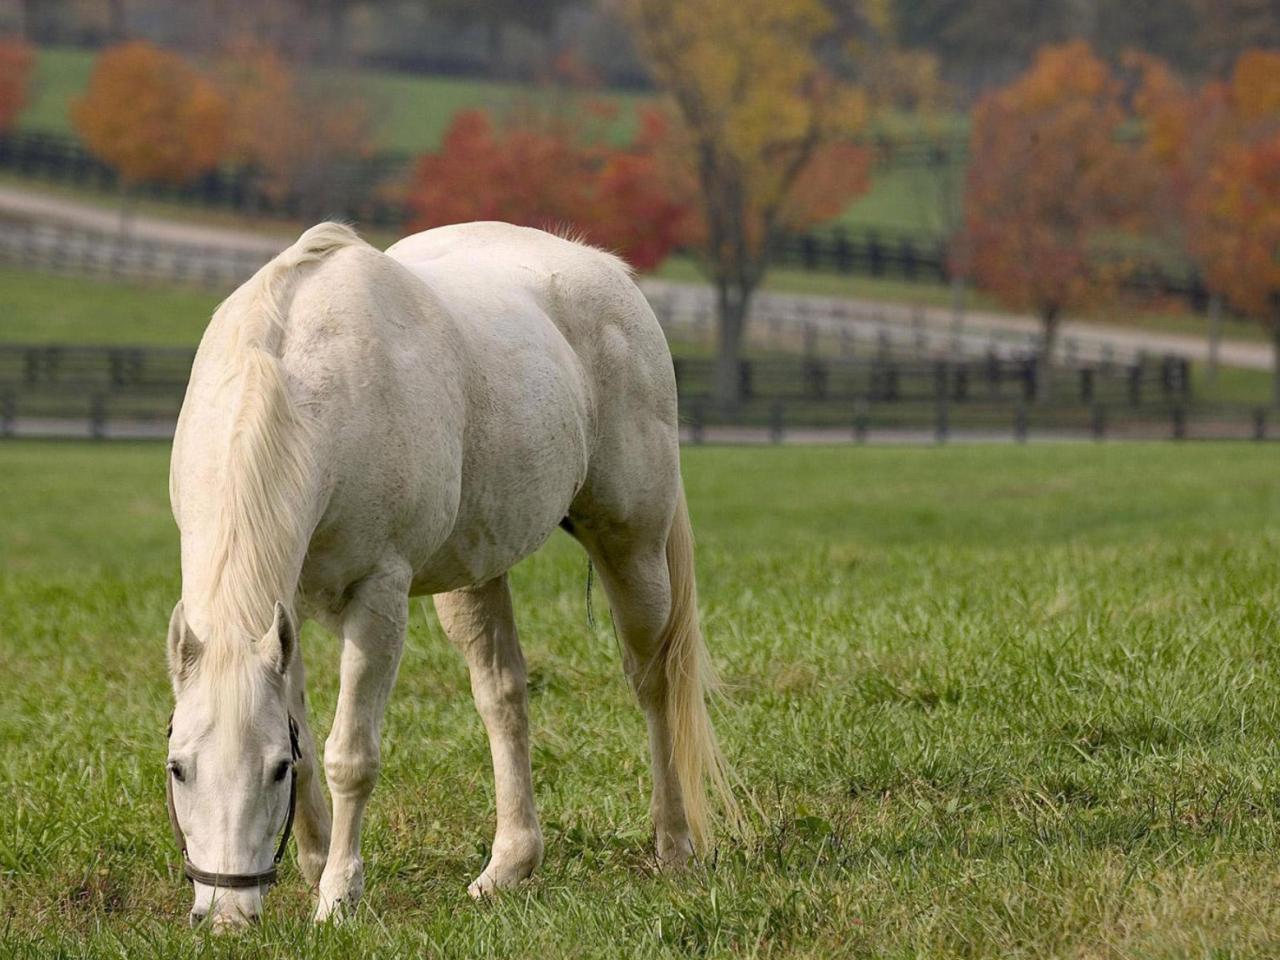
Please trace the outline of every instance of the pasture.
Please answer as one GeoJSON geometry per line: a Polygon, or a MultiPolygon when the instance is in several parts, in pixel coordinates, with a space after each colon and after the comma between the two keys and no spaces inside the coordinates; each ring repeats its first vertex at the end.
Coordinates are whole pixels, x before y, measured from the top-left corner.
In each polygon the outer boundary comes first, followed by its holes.
{"type": "MultiPolygon", "coordinates": [[[[1280,948],[1277,612],[1280,607],[1280,462],[1266,445],[1117,445],[1022,448],[686,450],[685,475],[698,535],[703,618],[728,694],[717,710],[720,734],[753,809],[750,835],[723,838],[707,863],[678,877],[657,875],[649,856],[644,726],[628,692],[599,590],[594,628],[587,623],[584,555],[562,534],[512,575],[516,609],[531,670],[535,778],[548,859],[532,883],[487,905],[470,903],[464,885],[483,863],[493,818],[488,752],[462,665],[424,603],[414,603],[404,664],[387,719],[383,772],[366,827],[367,893],[355,923],[334,930],[311,927],[311,903],[290,856],[263,925],[240,939],[209,941],[184,926],[188,900],[162,803],[168,693],[162,639],[178,586],[175,533],[167,511],[165,445],[0,444],[0,767],[0,954],[7,956],[508,956],[1273,957],[1280,948]]],[[[336,686],[336,642],[310,626],[303,635],[317,732],[326,731],[336,686]]]]}

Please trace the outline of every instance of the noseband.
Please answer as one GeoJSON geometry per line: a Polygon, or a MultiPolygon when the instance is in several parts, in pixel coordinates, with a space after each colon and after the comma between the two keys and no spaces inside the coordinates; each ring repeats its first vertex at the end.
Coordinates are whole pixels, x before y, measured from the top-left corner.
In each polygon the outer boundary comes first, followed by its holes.
{"type": "MultiPolygon", "coordinates": [[[[173,774],[166,770],[166,796],[168,816],[175,840],[182,854],[184,876],[193,882],[221,889],[243,889],[272,884],[277,880],[278,866],[284,855],[291,834],[295,810],[297,779],[297,761],[302,757],[298,737],[298,727],[293,717],[289,714],[288,723],[291,757],[290,787],[287,811],[282,833],[270,867],[258,873],[218,873],[201,870],[192,863],[187,854],[187,842],[176,813],[173,790],[173,774]]],[[[172,736],[172,714],[168,726],[168,736],[172,736]]]]}

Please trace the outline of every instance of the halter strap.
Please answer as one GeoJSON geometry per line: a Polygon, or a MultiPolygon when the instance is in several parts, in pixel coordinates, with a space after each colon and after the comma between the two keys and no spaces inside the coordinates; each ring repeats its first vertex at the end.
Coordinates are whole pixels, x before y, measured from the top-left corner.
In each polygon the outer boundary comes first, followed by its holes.
{"type": "MultiPolygon", "coordinates": [[[[220,873],[201,870],[188,858],[186,838],[177,816],[173,790],[173,777],[171,773],[166,775],[166,802],[169,821],[176,842],[181,852],[184,875],[188,880],[221,889],[242,889],[275,884],[278,874],[278,866],[282,860],[290,838],[295,815],[297,780],[297,762],[301,757],[297,723],[290,714],[288,720],[291,757],[290,790],[286,815],[281,836],[270,867],[257,873],[220,873]]],[[[168,736],[172,736],[172,714],[168,726],[168,736]]]]}

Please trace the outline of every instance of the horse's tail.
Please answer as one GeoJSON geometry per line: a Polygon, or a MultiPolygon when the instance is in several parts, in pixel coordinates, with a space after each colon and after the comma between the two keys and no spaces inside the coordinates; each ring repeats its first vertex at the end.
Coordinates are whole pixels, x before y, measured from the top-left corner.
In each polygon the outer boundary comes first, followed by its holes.
{"type": "Polygon", "coordinates": [[[706,697],[717,683],[698,621],[694,557],[694,542],[683,486],[679,487],[675,517],[667,539],[666,553],[671,589],[671,607],[660,648],[667,689],[667,712],[673,743],[672,761],[684,800],[686,814],[695,849],[705,850],[711,836],[711,803],[708,796],[708,783],[728,822],[735,827],[740,824],[740,812],[730,786],[731,774],[720,750],[707,708],[706,697]]]}

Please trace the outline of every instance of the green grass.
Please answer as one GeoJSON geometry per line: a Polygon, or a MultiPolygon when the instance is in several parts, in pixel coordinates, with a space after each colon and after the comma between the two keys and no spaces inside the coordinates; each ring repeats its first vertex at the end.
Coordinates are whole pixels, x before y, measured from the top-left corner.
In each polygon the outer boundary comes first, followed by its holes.
{"type": "Polygon", "coordinates": [[[95,57],[94,53],[74,48],[43,47],[38,50],[26,106],[19,117],[19,127],[27,131],[63,134],[71,133],[70,109],[74,100],[82,95],[88,83],[95,57]]]}
{"type": "Polygon", "coordinates": [[[0,342],[108,344],[138,344],[172,346],[195,346],[221,297],[215,294],[169,286],[94,281],[0,267],[0,342]]]}
{"type": "MultiPolygon", "coordinates": [[[[1118,445],[1016,448],[687,450],[684,468],[698,537],[703,620],[729,695],[717,710],[719,730],[755,813],[748,839],[723,838],[709,864],[674,878],[655,874],[648,861],[643,726],[624,683],[607,617],[586,625],[582,554],[562,535],[513,575],[517,611],[531,669],[535,780],[548,843],[547,862],[532,883],[486,907],[468,903],[463,885],[482,865],[493,813],[486,747],[461,665],[423,605],[415,605],[404,664],[388,718],[382,780],[370,807],[365,846],[368,892],[357,921],[342,929],[312,929],[309,898],[291,864],[268,900],[269,919],[242,939],[209,942],[184,927],[188,893],[177,872],[163,807],[164,720],[170,703],[161,649],[169,610],[178,593],[175,537],[167,512],[164,446],[0,444],[0,790],[0,954],[17,957],[180,956],[913,957],[1275,957],[1280,944],[1277,622],[1280,491],[1273,448],[1247,445],[1118,445]]],[[[303,637],[320,733],[334,708],[336,642],[310,627],[303,637]]]]}

